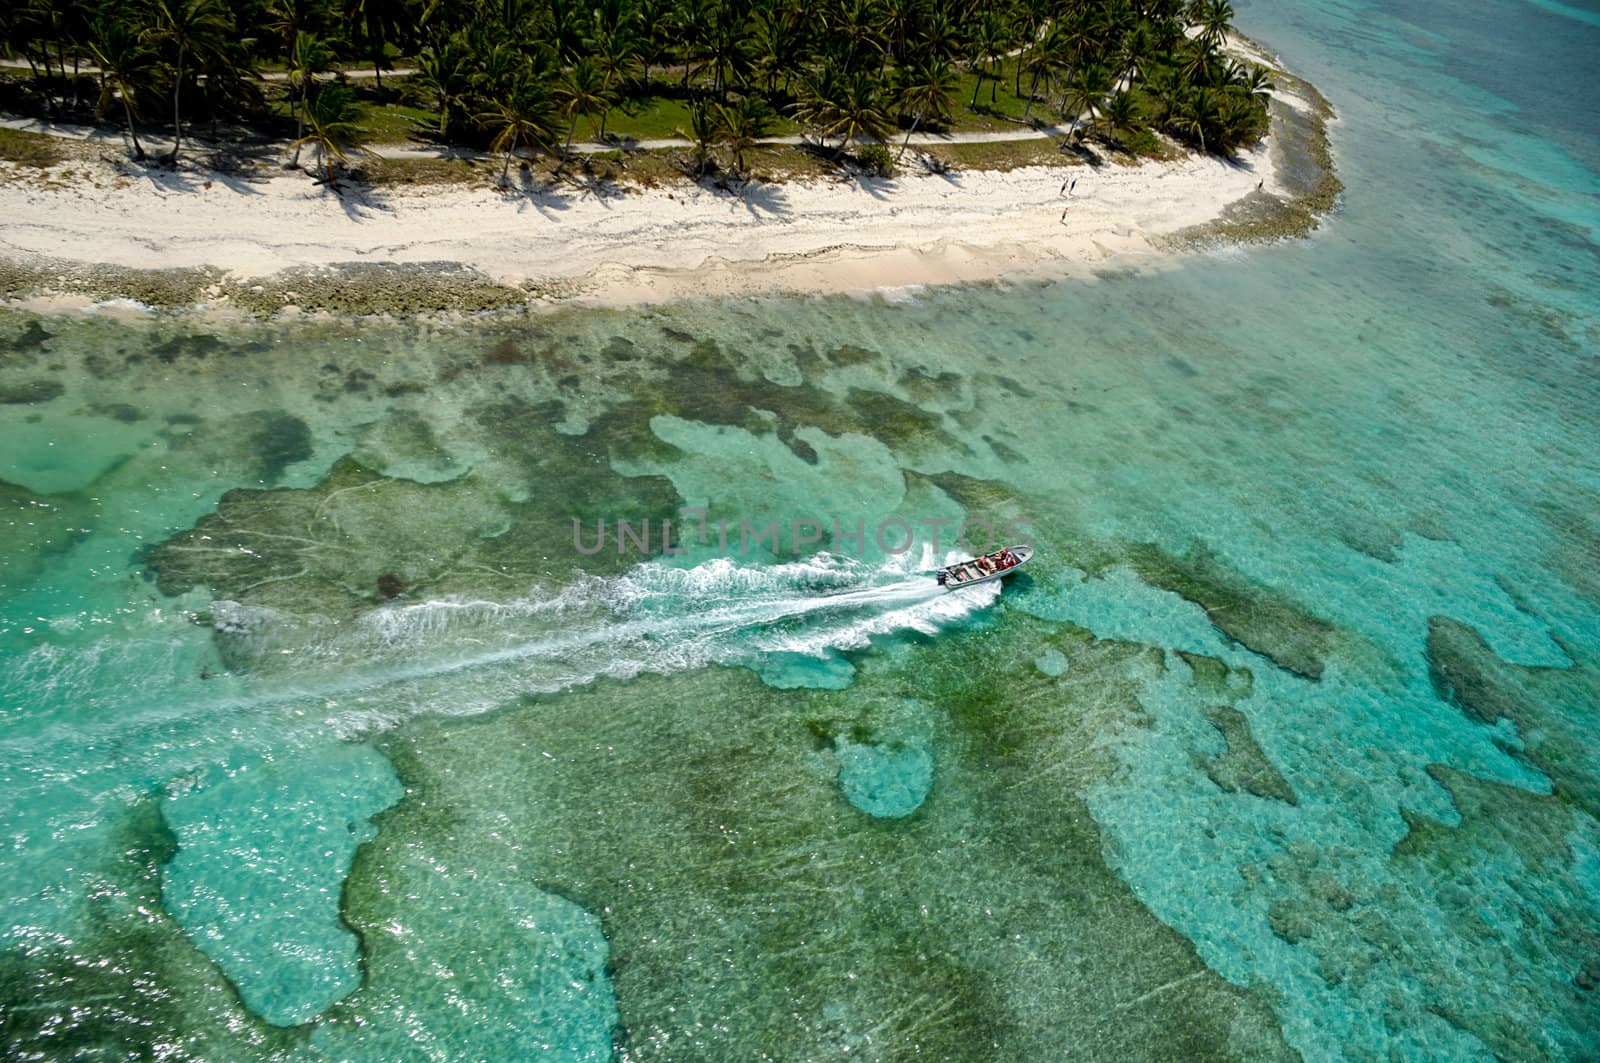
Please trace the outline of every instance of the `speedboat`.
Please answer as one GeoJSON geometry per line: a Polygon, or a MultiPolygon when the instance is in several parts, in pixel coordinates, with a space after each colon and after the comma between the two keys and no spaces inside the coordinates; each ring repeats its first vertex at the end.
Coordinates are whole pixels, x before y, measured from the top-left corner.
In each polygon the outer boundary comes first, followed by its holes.
{"type": "Polygon", "coordinates": [[[937,581],[948,590],[1002,578],[1013,572],[1033,557],[1033,547],[1029,545],[1019,545],[1001,549],[974,559],[939,569],[936,574],[937,581]]]}

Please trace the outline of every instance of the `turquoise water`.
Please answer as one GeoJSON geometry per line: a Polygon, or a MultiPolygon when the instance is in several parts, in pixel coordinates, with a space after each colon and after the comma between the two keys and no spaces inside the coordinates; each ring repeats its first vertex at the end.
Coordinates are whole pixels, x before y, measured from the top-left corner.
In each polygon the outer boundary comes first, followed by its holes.
{"type": "Polygon", "coordinates": [[[0,823],[0,1030],[8,1056],[150,1055],[210,1059],[996,1058],[1589,1058],[1600,1041],[1600,759],[1592,736],[1600,686],[1600,124],[1581,89],[1600,50],[1593,10],[1562,3],[1498,8],[1421,3],[1243,7],[1239,21],[1334,101],[1343,206],[1312,241],[1203,255],[1171,270],[873,300],[773,299],[425,326],[348,322],[219,328],[191,318],[3,317],[0,404],[0,823]],[[940,592],[925,521],[1027,522],[1039,556],[1009,586],[940,592]],[[653,556],[615,547],[616,521],[652,522],[653,556]],[[609,522],[604,551],[575,549],[572,520],[609,522]],[[872,530],[897,519],[923,531],[907,554],[872,530]],[[782,553],[737,541],[775,519],[782,553]],[[795,520],[819,541],[788,554],[795,520]]]}

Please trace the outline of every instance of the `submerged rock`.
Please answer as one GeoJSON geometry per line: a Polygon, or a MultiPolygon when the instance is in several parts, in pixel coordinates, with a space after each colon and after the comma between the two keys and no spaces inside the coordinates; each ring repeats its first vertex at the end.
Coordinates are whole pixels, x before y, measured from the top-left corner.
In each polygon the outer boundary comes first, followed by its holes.
{"type": "Polygon", "coordinates": [[[1321,679],[1336,633],[1333,623],[1316,616],[1286,596],[1252,584],[1217,561],[1207,550],[1197,550],[1186,557],[1175,556],[1150,545],[1131,546],[1127,559],[1141,579],[1152,586],[1172,592],[1202,607],[1213,626],[1244,646],[1272,660],[1277,666],[1308,679],[1321,679]]]}
{"type": "Polygon", "coordinates": [[[6,384],[0,383],[0,404],[11,405],[29,405],[47,402],[61,396],[66,389],[59,381],[48,379],[36,379],[21,382],[6,384]]]}
{"type": "MultiPolygon", "coordinates": [[[[517,890],[535,888],[569,897],[603,919],[625,1054],[640,1059],[815,1058],[850,1044],[866,1055],[1000,1060],[1051,1058],[1063,1043],[1088,1044],[1115,1058],[1290,1058],[1266,1002],[1210,973],[1183,939],[1150,915],[1109,868],[1081,790],[1110,771],[1103,729],[1124,726],[1126,677],[1153,660],[1144,648],[1100,643],[1075,648],[1073,672],[1053,681],[1026,667],[1039,642],[1030,631],[992,642],[981,632],[952,633],[896,666],[868,659],[850,692],[773,691],[743,669],[711,669],[588,686],[470,721],[421,720],[385,743],[411,789],[357,863],[347,891],[348,918],[375,944],[368,956],[371,983],[397,995],[357,993],[335,1011],[374,1026],[401,1012],[407,991],[435,992],[420,963],[467,929],[453,971],[473,985],[498,963],[499,917],[478,918],[517,890]],[[838,798],[843,784],[869,812],[899,813],[912,807],[934,762],[940,766],[939,800],[895,819],[865,814],[838,798]],[[901,692],[909,687],[951,694],[940,709],[907,707],[901,692]],[[455,913],[453,928],[420,914],[436,905],[455,913]],[[839,770],[817,771],[821,756],[839,770]]],[[[418,1035],[447,1052],[460,1015],[426,1002],[412,1015],[418,1035]]],[[[548,1027],[553,1044],[584,1046],[602,1011],[576,999],[571,1013],[595,1024],[548,1027]]],[[[470,1021],[510,1026],[539,1007],[485,1014],[469,999],[470,1021]]],[[[534,923],[569,927],[577,958],[592,946],[576,922],[534,923]]]]}
{"type": "Polygon", "coordinates": [[[113,843],[92,872],[98,887],[87,907],[85,927],[75,936],[13,940],[0,952],[0,1054],[10,1059],[166,1057],[179,1060],[268,1060],[298,1057],[304,1053],[307,1030],[275,1028],[241,1006],[237,992],[214,963],[198,949],[161,904],[161,868],[176,853],[176,838],[162,819],[155,798],[133,800],[118,816],[113,843]]]}
{"type": "Polygon", "coordinates": [[[310,458],[313,453],[312,438],[309,426],[299,418],[281,411],[261,411],[243,416],[236,426],[247,434],[249,452],[255,457],[260,480],[270,483],[277,481],[288,466],[310,458]]]}
{"type": "Polygon", "coordinates": [[[1595,816],[1600,818],[1600,756],[1594,744],[1600,677],[1594,665],[1580,659],[1567,669],[1517,666],[1501,659],[1477,630],[1445,616],[1430,617],[1426,648],[1429,678],[1438,697],[1481,725],[1495,726],[1504,720],[1513,725],[1517,739],[1502,742],[1513,754],[1529,760],[1554,781],[1556,788],[1595,816]]]}
{"type": "Polygon", "coordinates": [[[1205,708],[1206,718],[1221,732],[1227,745],[1226,752],[1216,755],[1194,754],[1195,761],[1219,788],[1230,793],[1245,792],[1295,805],[1299,801],[1291,785],[1265,755],[1250,732],[1248,718],[1236,708],[1218,705],[1205,708]]]}

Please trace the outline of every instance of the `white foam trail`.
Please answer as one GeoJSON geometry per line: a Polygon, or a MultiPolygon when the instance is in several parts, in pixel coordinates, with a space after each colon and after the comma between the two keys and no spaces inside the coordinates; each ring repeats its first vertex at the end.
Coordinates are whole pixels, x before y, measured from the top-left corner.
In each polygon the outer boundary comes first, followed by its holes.
{"type": "Polygon", "coordinates": [[[50,690],[55,697],[73,693],[99,701],[81,727],[119,731],[213,711],[252,712],[289,705],[303,713],[308,705],[344,734],[388,727],[418,713],[469,714],[487,711],[522,695],[554,692],[607,677],[623,679],[646,673],[664,674],[713,664],[757,665],[773,652],[814,656],[864,648],[873,638],[910,630],[929,635],[991,603],[1000,593],[998,582],[947,592],[929,576],[910,573],[932,558],[898,557],[876,567],[848,558],[822,554],[791,563],[747,567],[722,558],[684,569],[651,561],[612,579],[586,576],[553,593],[538,589],[511,601],[443,599],[378,608],[349,623],[304,618],[231,602],[214,602],[210,610],[216,641],[235,668],[227,696],[208,683],[205,701],[172,699],[173,679],[185,675],[183,663],[118,642],[101,653],[42,654],[4,686],[10,700],[50,690]],[[118,704],[105,704],[108,689],[118,704]]]}

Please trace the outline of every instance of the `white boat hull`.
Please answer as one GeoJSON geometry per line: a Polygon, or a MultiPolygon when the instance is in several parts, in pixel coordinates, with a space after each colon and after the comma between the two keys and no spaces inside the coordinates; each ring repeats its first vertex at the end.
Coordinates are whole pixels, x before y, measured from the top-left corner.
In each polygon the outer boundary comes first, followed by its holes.
{"type": "Polygon", "coordinates": [[[1017,570],[1033,556],[1033,548],[1029,545],[1020,545],[999,550],[965,562],[939,569],[935,574],[939,582],[947,591],[1004,578],[1017,570]]]}

